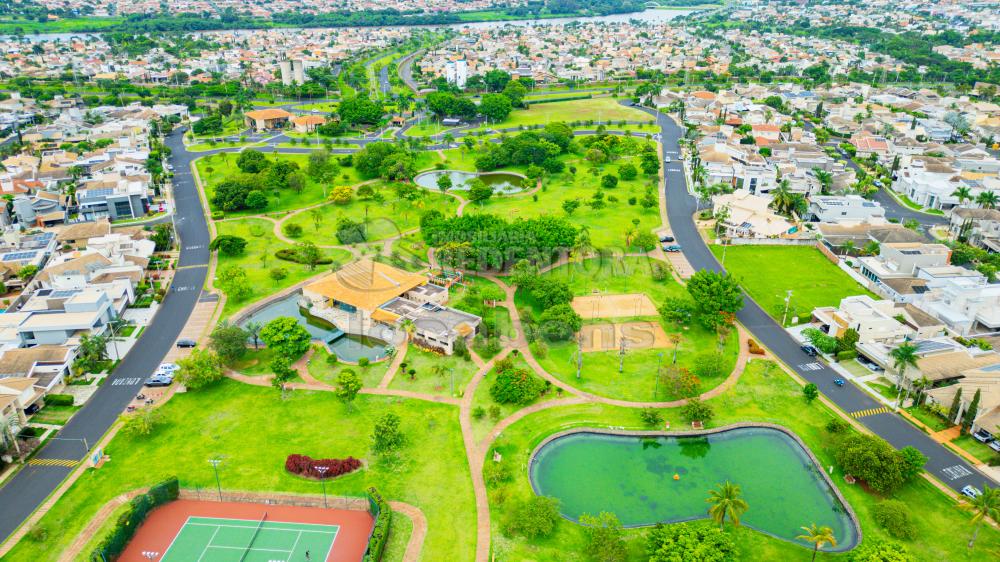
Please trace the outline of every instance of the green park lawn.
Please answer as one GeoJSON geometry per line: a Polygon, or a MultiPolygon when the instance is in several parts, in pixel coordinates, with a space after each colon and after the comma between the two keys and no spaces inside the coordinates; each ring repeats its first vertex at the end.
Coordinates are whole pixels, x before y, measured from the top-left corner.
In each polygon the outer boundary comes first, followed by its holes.
{"type": "MultiPolygon", "coordinates": [[[[580,379],[576,377],[577,342],[573,341],[547,343],[545,353],[535,353],[536,358],[545,370],[570,385],[598,395],[635,401],[673,400],[679,398],[674,391],[656,380],[657,364],[665,366],[673,362],[674,346],[627,351],[619,374],[619,352],[615,350],[584,352],[580,379]]],[[[630,257],[619,260],[604,260],[597,258],[558,267],[545,275],[567,282],[574,296],[590,295],[596,290],[609,294],[645,293],[657,307],[668,297],[686,297],[687,291],[671,277],[658,282],[651,277],[653,259],[630,257]]],[[[705,391],[718,385],[732,372],[738,353],[738,341],[735,334],[730,334],[720,348],[717,334],[697,324],[681,326],[656,317],[589,319],[587,323],[620,323],[630,321],[650,321],[658,323],[668,335],[675,334],[680,337],[677,349],[677,365],[692,371],[698,357],[703,354],[722,353],[721,369],[701,377],[701,390],[705,391]]],[[[519,309],[537,316],[542,311],[525,291],[518,291],[515,296],[519,309]]]]}
{"type": "Polygon", "coordinates": [[[401,368],[393,377],[389,388],[448,397],[459,397],[462,391],[478,370],[476,364],[470,360],[466,360],[454,355],[445,355],[426,350],[411,343],[408,347],[403,361],[406,365],[405,369],[401,368]],[[454,384],[454,392],[452,392],[452,380],[454,384]],[[410,370],[414,371],[413,375],[408,374],[410,370]]]}
{"type": "Polygon", "coordinates": [[[335,102],[319,102],[315,103],[310,103],[296,106],[296,109],[307,111],[319,111],[327,113],[335,112],[339,104],[335,102]]]}
{"type": "Polygon", "coordinates": [[[502,128],[546,124],[560,121],[570,123],[576,121],[618,121],[625,120],[630,121],[653,122],[654,118],[646,113],[636,109],[619,105],[618,99],[607,97],[538,104],[530,105],[528,109],[513,111],[504,122],[490,126],[502,128]]]}
{"type": "Polygon", "coordinates": [[[661,223],[658,207],[643,208],[639,203],[649,187],[657,184],[658,176],[647,176],[641,173],[634,180],[620,180],[616,188],[606,189],[600,187],[601,177],[606,174],[618,175],[618,168],[629,161],[638,167],[638,159],[626,157],[605,165],[597,175],[591,174],[591,165],[577,155],[564,156],[567,169],[561,173],[545,177],[542,182],[542,189],[530,195],[524,193],[510,196],[495,197],[482,204],[469,204],[464,213],[484,212],[511,218],[531,218],[546,214],[567,217],[561,206],[565,200],[578,199],[582,203],[568,218],[575,226],[588,228],[594,247],[624,249],[627,230],[634,227],[634,221],[638,220],[637,232],[649,232],[659,227],[661,223]],[[599,209],[594,209],[585,204],[599,188],[605,194],[605,205],[599,209]],[[569,170],[570,165],[578,169],[574,175],[569,170]],[[629,204],[630,198],[635,198],[635,204],[629,204]]]}
{"type": "Polygon", "coordinates": [[[299,240],[310,241],[320,246],[341,245],[335,235],[337,222],[344,217],[357,222],[364,222],[367,216],[367,236],[369,241],[376,241],[399,236],[405,232],[419,227],[420,215],[433,210],[441,211],[445,216],[455,215],[459,201],[453,197],[429,190],[419,189],[415,192],[417,199],[410,200],[400,197],[392,182],[377,181],[369,185],[385,198],[381,203],[374,200],[363,200],[355,197],[351,202],[342,205],[331,202],[298,214],[284,222],[283,226],[293,223],[302,226],[303,233],[299,240]]]}
{"type": "Polygon", "coordinates": [[[316,350],[307,367],[309,374],[315,378],[330,385],[337,386],[337,376],[345,369],[353,370],[361,379],[364,388],[376,388],[383,378],[392,360],[376,362],[364,367],[357,365],[340,362],[330,364],[327,360],[330,354],[325,347],[315,344],[316,350]]]}
{"type": "MultiPolygon", "coordinates": [[[[984,560],[1000,546],[1000,531],[984,524],[974,551],[967,548],[967,541],[972,529],[967,515],[951,500],[922,478],[918,478],[905,485],[892,496],[912,507],[911,517],[916,529],[916,538],[909,540],[890,539],[874,520],[873,509],[882,498],[859,486],[845,484],[842,471],[836,468],[835,451],[840,438],[829,433],[824,427],[835,414],[819,402],[805,403],[799,386],[773,363],[754,359],[735,387],[707,403],[713,406],[716,417],[708,426],[717,427],[741,421],[758,421],[780,424],[794,431],[816,455],[824,468],[835,467],[831,477],[855,511],[861,524],[865,543],[884,540],[900,541],[918,561],[959,560],[984,560]]],[[[532,493],[526,469],[531,451],[550,434],[574,427],[618,427],[626,429],[644,429],[637,410],[592,403],[580,405],[555,407],[528,416],[506,429],[493,446],[514,469],[510,483],[489,484],[494,545],[501,544],[509,560],[558,561],[583,560],[587,542],[583,527],[567,520],[559,519],[551,536],[535,540],[505,536],[502,523],[512,499],[526,497],[532,493]]],[[[726,530],[733,538],[739,550],[738,560],[810,560],[811,550],[747,528],[727,525],[726,530]]],[[[629,560],[643,560],[646,529],[626,530],[629,547],[629,560]]],[[[678,408],[659,411],[676,431],[686,427],[678,408]]],[[[848,559],[843,555],[821,554],[820,559],[848,559]]],[[[706,483],[706,496],[715,483],[706,483]]]]}
{"type": "MultiPolygon", "coordinates": [[[[332,185],[324,185],[307,178],[306,187],[298,194],[291,190],[273,191],[268,192],[269,204],[264,210],[248,210],[229,212],[227,216],[249,215],[293,210],[323,202],[333,185],[350,185],[358,184],[362,180],[354,167],[341,167],[338,177],[332,185]]],[[[214,186],[233,174],[239,173],[237,162],[239,155],[235,153],[220,153],[205,156],[195,162],[210,207],[215,211],[215,207],[211,202],[214,192],[214,186]]],[[[304,173],[309,157],[305,154],[278,154],[271,157],[296,163],[304,173]]]]}
{"type": "Polygon", "coordinates": [[[428,519],[428,533],[422,554],[425,560],[471,561],[474,555],[476,510],[455,406],[384,396],[360,395],[349,410],[331,392],[291,391],[284,401],[277,390],[223,381],[209,388],[176,395],[160,409],[161,421],[149,436],[118,434],[104,451],[115,461],[87,471],[39,522],[50,533],[43,541],[22,540],[4,560],[14,562],[52,559],[75,539],[101,507],[118,495],[177,475],[183,488],[214,489],[216,481],[207,459],[222,456],[219,478],[225,489],[321,494],[319,484],[285,473],[283,464],[288,454],[304,454],[319,458],[357,457],[366,460],[365,469],[327,482],[326,491],[333,495],[363,496],[368,486],[375,486],[386,499],[408,502],[420,508],[428,519]],[[407,441],[395,465],[379,460],[369,452],[369,436],[375,420],[388,411],[399,415],[407,441]]]}
{"type": "Polygon", "coordinates": [[[351,254],[343,249],[322,249],[323,255],[334,260],[334,265],[320,266],[311,271],[307,265],[278,259],[273,255],[280,249],[293,247],[275,238],[273,231],[273,223],[262,219],[243,219],[218,221],[216,225],[218,234],[240,236],[248,241],[244,254],[237,256],[218,255],[217,275],[228,267],[237,267],[246,272],[252,291],[249,297],[240,301],[227,298],[223,312],[223,319],[250,303],[254,302],[311,277],[323,274],[339,264],[345,264],[351,260],[351,254]],[[270,275],[271,270],[280,267],[287,271],[287,276],[280,281],[275,281],[270,275]]]}
{"type": "Polygon", "coordinates": [[[406,135],[416,137],[425,137],[432,136],[444,133],[455,128],[454,126],[443,126],[440,122],[428,119],[417,123],[406,130],[406,135]]]}
{"type": "Polygon", "coordinates": [[[238,134],[247,129],[243,119],[240,115],[234,114],[223,119],[223,127],[220,132],[200,135],[194,135],[194,139],[206,139],[223,137],[238,134]]]}
{"type": "MultiPolygon", "coordinates": [[[[816,307],[838,306],[843,297],[866,294],[878,299],[825,257],[818,249],[808,246],[751,246],[729,246],[725,248],[725,268],[738,279],[744,289],[768,314],[780,321],[785,307],[786,290],[792,291],[787,323],[791,325],[791,318],[797,316],[801,322],[809,318],[816,307]]],[[[712,245],[711,250],[721,261],[724,250],[722,246],[712,245]]]]}
{"type": "Polygon", "coordinates": [[[445,158],[443,162],[444,168],[449,169],[467,171],[476,171],[475,161],[476,155],[476,151],[470,151],[463,147],[454,149],[448,149],[443,151],[445,158]]]}

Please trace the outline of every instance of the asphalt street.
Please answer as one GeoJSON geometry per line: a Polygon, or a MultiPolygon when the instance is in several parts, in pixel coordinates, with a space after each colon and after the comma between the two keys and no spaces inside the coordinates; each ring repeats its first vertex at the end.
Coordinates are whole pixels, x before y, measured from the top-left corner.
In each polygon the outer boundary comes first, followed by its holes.
{"type": "MultiPolygon", "coordinates": [[[[850,382],[841,388],[834,384],[837,373],[801,350],[797,341],[760,308],[748,295],[743,308],[736,317],[759,341],[802,378],[817,385],[821,392],[846,412],[851,413],[883,405],[850,382]]],[[[660,113],[657,118],[662,134],[664,154],[671,158],[671,163],[665,165],[665,194],[668,217],[672,233],[693,268],[699,270],[723,271],[722,267],[703,240],[694,223],[693,216],[696,211],[696,199],[688,192],[678,141],[685,131],[672,119],[660,113]]],[[[967,462],[894,413],[886,413],[857,418],[859,422],[897,448],[908,446],[917,447],[929,459],[924,468],[955,491],[971,484],[981,489],[987,484],[993,487],[999,485],[967,462]]]]}
{"type": "MultiPolygon", "coordinates": [[[[180,267],[175,276],[172,287],[154,318],[141,337],[141,352],[128,353],[110,378],[102,384],[90,400],[34,458],[40,459],[58,459],[84,462],[88,446],[93,447],[112,425],[142,387],[144,381],[158,366],[173,345],[194,308],[204,285],[209,259],[209,232],[189,167],[190,161],[201,154],[189,154],[182,148],[181,131],[174,131],[165,142],[173,151],[171,162],[175,169],[174,198],[177,210],[175,218],[181,252],[180,267]]],[[[0,544],[47,498],[73,469],[67,467],[27,465],[0,489],[0,544]]]]}

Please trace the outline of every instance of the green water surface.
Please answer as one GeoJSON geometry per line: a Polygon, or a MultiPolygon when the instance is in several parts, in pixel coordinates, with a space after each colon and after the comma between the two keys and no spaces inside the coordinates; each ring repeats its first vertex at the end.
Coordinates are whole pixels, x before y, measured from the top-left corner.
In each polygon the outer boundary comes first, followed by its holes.
{"type": "Polygon", "coordinates": [[[575,521],[584,513],[614,512],[625,526],[643,526],[663,522],[674,522],[707,517],[709,490],[726,481],[740,485],[749,508],[740,523],[794,543],[802,528],[814,523],[831,527],[838,542],[836,550],[851,549],[857,541],[856,531],[848,515],[802,447],[785,433],[772,428],[739,428],[700,437],[646,437],[579,432],[560,437],[544,445],[532,459],[530,470],[531,483],[537,494],[558,498],[562,515],[575,521]]]}

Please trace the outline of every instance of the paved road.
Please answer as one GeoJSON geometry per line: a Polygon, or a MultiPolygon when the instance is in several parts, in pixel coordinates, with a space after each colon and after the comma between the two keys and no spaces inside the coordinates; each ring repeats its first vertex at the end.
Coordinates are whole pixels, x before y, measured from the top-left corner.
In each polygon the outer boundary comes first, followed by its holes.
{"type": "MultiPolygon", "coordinates": [[[[209,258],[209,232],[189,167],[190,161],[201,154],[187,154],[181,145],[181,131],[176,131],[166,139],[173,151],[171,161],[176,171],[174,179],[174,198],[177,210],[176,222],[181,248],[180,267],[203,266],[177,270],[172,287],[177,289],[165,298],[158,313],[142,335],[142,352],[127,354],[110,379],[103,384],[88,402],[57,435],[59,440],[49,441],[35,458],[48,459],[81,460],[87,455],[83,439],[91,446],[97,443],[142,388],[142,383],[156,368],[173,345],[194,308],[204,284],[209,258]]],[[[73,469],[66,467],[28,465],[0,489],[0,544],[46,499],[73,469]]]]}
{"type": "Polygon", "coordinates": [[[410,88],[415,94],[419,94],[420,89],[419,86],[413,78],[412,67],[414,61],[426,51],[423,48],[408,55],[400,60],[398,66],[397,71],[399,76],[406,86],[410,88]]]}
{"type": "MultiPolygon", "coordinates": [[[[851,384],[839,388],[832,382],[838,376],[833,370],[801,351],[799,344],[752,300],[747,295],[744,307],[737,316],[739,321],[762,343],[802,378],[817,385],[820,391],[848,413],[883,406],[861,389],[851,384]]],[[[696,199],[689,194],[681,162],[678,141],[684,131],[673,120],[660,114],[657,121],[662,131],[665,154],[671,157],[672,163],[665,166],[665,193],[669,223],[673,234],[693,269],[724,270],[702,239],[694,224],[693,215],[696,210],[696,199]]],[[[952,489],[959,490],[970,483],[981,489],[986,483],[993,487],[998,485],[958,456],[897,415],[889,413],[858,418],[861,423],[896,447],[914,446],[929,458],[926,469],[952,489]]]]}

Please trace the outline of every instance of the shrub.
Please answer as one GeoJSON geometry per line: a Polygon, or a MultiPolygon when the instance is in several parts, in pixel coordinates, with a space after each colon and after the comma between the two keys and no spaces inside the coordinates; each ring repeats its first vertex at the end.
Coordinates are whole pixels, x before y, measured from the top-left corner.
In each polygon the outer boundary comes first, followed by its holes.
{"type": "Polygon", "coordinates": [[[713,352],[704,352],[695,357],[693,369],[696,375],[703,379],[717,377],[724,374],[725,363],[725,359],[721,354],[713,352]]]}
{"type": "Polygon", "coordinates": [[[874,542],[870,543],[866,541],[865,544],[857,548],[851,552],[847,560],[850,562],[910,562],[914,560],[905,547],[896,543],[884,541],[874,542]]]}
{"type": "Polygon", "coordinates": [[[753,339],[748,339],[748,346],[750,354],[759,355],[765,355],[765,350],[753,339]]]}
{"type": "Polygon", "coordinates": [[[282,228],[283,233],[287,236],[293,238],[297,238],[301,236],[303,232],[303,228],[301,225],[294,223],[286,223],[282,228]]]}
{"type": "Polygon", "coordinates": [[[33,542],[39,542],[37,543],[45,542],[49,536],[49,532],[48,528],[40,524],[36,524],[26,534],[27,538],[33,542]]]}
{"type": "Polygon", "coordinates": [[[52,406],[72,406],[74,403],[74,398],[72,395],[64,394],[50,394],[45,397],[45,404],[52,406]]]}
{"type": "Polygon", "coordinates": [[[130,500],[124,512],[118,517],[113,528],[101,541],[91,555],[90,560],[112,560],[117,559],[138,528],[143,522],[150,511],[159,506],[174,500],[179,496],[179,485],[176,477],[172,477],[150,488],[148,492],[137,496],[130,500]]]}
{"type": "Polygon", "coordinates": [[[478,406],[473,409],[471,414],[474,419],[480,419],[484,418],[486,414],[486,410],[482,406],[478,406]]]}
{"type": "Polygon", "coordinates": [[[389,505],[374,487],[368,488],[369,512],[376,517],[375,524],[368,541],[368,546],[362,562],[377,562],[381,559],[389,537],[393,513],[389,505]]]}
{"type": "Polygon", "coordinates": [[[836,357],[837,361],[844,361],[854,359],[858,356],[857,350],[844,350],[837,352],[836,357]]]}
{"type": "Polygon", "coordinates": [[[696,421],[700,421],[706,424],[713,418],[714,412],[711,406],[703,402],[697,398],[691,398],[686,405],[681,408],[681,414],[684,419],[690,422],[696,421]]]}
{"type": "MultiPolygon", "coordinates": [[[[296,248],[284,248],[275,252],[275,256],[279,259],[296,263],[308,265],[309,263],[301,257],[296,248]]],[[[324,257],[315,262],[318,265],[325,265],[332,264],[333,260],[328,257],[324,257]]]]}
{"type": "Polygon", "coordinates": [[[830,336],[815,328],[807,328],[801,332],[806,337],[810,344],[820,351],[826,354],[836,353],[838,347],[838,341],[835,337],[830,336]]]}
{"type": "Polygon", "coordinates": [[[516,502],[508,512],[503,526],[506,533],[510,535],[520,535],[530,538],[534,538],[550,535],[559,517],[558,508],[558,502],[555,498],[544,496],[533,496],[528,499],[516,502]]]}
{"type": "Polygon", "coordinates": [[[213,211],[211,214],[211,218],[214,220],[220,220],[224,218],[225,216],[225,212],[220,210],[221,211],[213,211]]]}
{"type": "Polygon", "coordinates": [[[837,434],[845,432],[850,428],[850,424],[843,420],[836,418],[832,418],[826,425],[826,430],[830,433],[837,434]]]}
{"type": "Polygon", "coordinates": [[[293,474],[314,478],[334,478],[358,470],[362,465],[361,461],[350,456],[345,459],[314,459],[305,455],[291,454],[286,459],[285,470],[293,474]],[[320,467],[326,467],[325,474],[321,472],[320,467]]]}
{"type": "Polygon", "coordinates": [[[544,383],[527,369],[519,368],[508,368],[499,371],[490,391],[491,395],[496,402],[502,404],[525,404],[537,399],[544,387],[544,383]]]}
{"type": "Polygon", "coordinates": [[[370,363],[370,362],[369,358],[365,357],[360,357],[358,360],[358,366],[363,368],[364,367],[368,367],[370,363]]]}
{"type": "Polygon", "coordinates": [[[874,517],[877,523],[891,536],[898,539],[910,539],[916,536],[916,530],[914,524],[910,519],[908,507],[902,501],[896,500],[885,500],[875,505],[874,512],[874,517]]]}
{"type": "Polygon", "coordinates": [[[640,413],[640,417],[645,425],[652,427],[659,426],[663,421],[663,416],[659,411],[653,408],[643,408],[640,413]]]}

